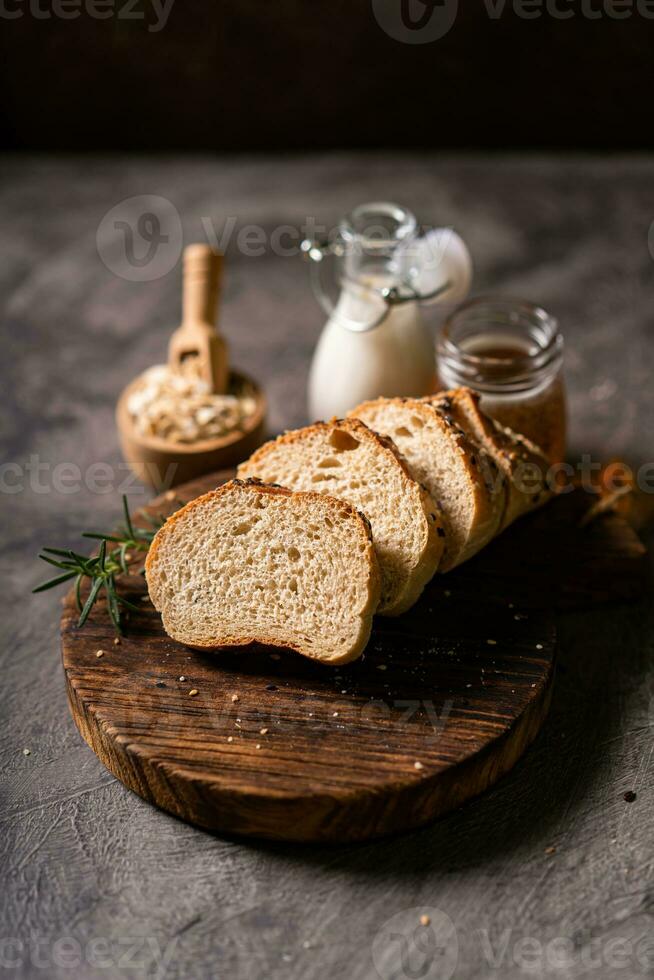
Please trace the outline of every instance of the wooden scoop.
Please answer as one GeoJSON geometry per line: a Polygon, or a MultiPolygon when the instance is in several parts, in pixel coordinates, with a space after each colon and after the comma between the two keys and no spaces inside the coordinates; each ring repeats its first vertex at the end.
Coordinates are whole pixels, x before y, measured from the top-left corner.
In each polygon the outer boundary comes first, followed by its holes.
{"type": "Polygon", "coordinates": [[[229,375],[226,343],[215,327],[217,307],[222,279],[223,255],[215,252],[206,244],[193,244],[186,247],[183,260],[183,316],[181,325],[173,334],[169,343],[168,362],[172,371],[179,373],[184,359],[195,355],[199,360],[200,377],[207,383],[212,393],[221,394],[227,390],[229,375]]]}

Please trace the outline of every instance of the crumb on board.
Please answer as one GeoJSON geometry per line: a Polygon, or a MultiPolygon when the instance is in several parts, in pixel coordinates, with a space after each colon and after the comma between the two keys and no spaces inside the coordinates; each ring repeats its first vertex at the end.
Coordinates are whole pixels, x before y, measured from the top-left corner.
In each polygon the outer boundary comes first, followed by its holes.
{"type": "Polygon", "coordinates": [[[549,846],[545,848],[545,854],[550,855],[556,853],[556,847],[554,846],[549,846]]]}
{"type": "Polygon", "coordinates": [[[268,732],[268,728],[265,727],[260,729],[260,734],[262,735],[266,735],[268,732]]]}
{"type": "Polygon", "coordinates": [[[194,688],[189,691],[189,696],[192,697],[197,696],[199,692],[198,691],[198,690],[194,688]]]}
{"type": "Polygon", "coordinates": [[[426,927],[430,925],[431,921],[431,919],[429,915],[424,914],[422,915],[421,915],[419,920],[421,925],[426,927]]]}
{"type": "Polygon", "coordinates": [[[419,761],[415,761],[414,763],[414,767],[416,770],[420,770],[424,769],[424,768],[423,764],[419,761]]]}
{"type": "Polygon", "coordinates": [[[121,638],[119,637],[115,637],[113,641],[113,643],[116,647],[117,646],[121,645],[121,638]]]}
{"type": "Polygon", "coordinates": [[[31,755],[31,750],[28,748],[24,748],[23,750],[23,754],[24,756],[28,756],[31,755]]]}
{"type": "Polygon", "coordinates": [[[184,682],[186,680],[186,676],[184,675],[180,675],[178,679],[179,679],[180,682],[184,682]]]}
{"type": "Polygon", "coordinates": [[[240,699],[239,695],[235,693],[231,695],[231,699],[232,703],[235,703],[239,701],[240,699]]]}

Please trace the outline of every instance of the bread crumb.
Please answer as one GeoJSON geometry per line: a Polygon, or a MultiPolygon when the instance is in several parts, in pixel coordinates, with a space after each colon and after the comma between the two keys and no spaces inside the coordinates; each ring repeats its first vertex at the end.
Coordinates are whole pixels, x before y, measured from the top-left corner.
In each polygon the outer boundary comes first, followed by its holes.
{"type": "Polygon", "coordinates": [[[239,701],[240,699],[238,694],[232,694],[231,699],[232,703],[235,703],[239,701]]]}
{"type": "Polygon", "coordinates": [[[430,916],[428,915],[421,915],[419,920],[421,925],[424,926],[429,926],[431,922],[430,916]]]}
{"type": "Polygon", "coordinates": [[[552,846],[547,846],[549,847],[545,848],[545,853],[549,855],[556,853],[556,847],[552,846]]]}

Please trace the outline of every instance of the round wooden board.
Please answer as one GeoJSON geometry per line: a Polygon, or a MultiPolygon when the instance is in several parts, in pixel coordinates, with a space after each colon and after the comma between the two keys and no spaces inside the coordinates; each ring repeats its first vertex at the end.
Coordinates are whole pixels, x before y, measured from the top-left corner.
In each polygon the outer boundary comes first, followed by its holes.
{"type": "MultiPolygon", "coordinates": [[[[350,665],[330,669],[291,653],[260,647],[229,653],[203,654],[180,645],[164,635],[158,614],[147,601],[128,621],[128,634],[117,646],[106,610],[100,603],[83,629],[76,629],[77,613],[72,592],[65,600],[62,622],[62,649],[70,706],[80,732],[108,769],[130,789],[178,817],[222,833],[301,841],[354,841],[419,826],[482,792],[513,766],[542,726],[549,705],[555,657],[554,614],[514,603],[511,581],[521,581],[525,572],[513,561],[503,582],[492,546],[459,571],[436,577],[414,609],[396,620],[378,618],[364,658],[350,665]]],[[[224,472],[175,489],[176,499],[190,499],[232,475],[224,472]]],[[[133,576],[122,587],[133,601],[146,594],[143,577],[133,576]]],[[[150,510],[169,513],[176,505],[159,497],[150,510]]]]}

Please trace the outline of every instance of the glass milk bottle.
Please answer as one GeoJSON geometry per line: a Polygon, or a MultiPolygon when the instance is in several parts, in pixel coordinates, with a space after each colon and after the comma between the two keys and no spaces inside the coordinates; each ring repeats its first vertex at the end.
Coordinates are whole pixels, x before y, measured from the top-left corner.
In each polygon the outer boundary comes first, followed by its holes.
{"type": "Polygon", "coordinates": [[[416,218],[408,210],[390,203],[372,203],[359,206],[341,220],[331,242],[303,242],[303,250],[312,261],[313,283],[317,298],[329,316],[314,355],[309,377],[308,402],[310,419],[341,417],[363,400],[383,396],[423,396],[435,390],[434,342],[420,312],[419,301],[457,301],[466,296],[471,278],[471,261],[464,242],[450,229],[437,229],[419,237],[416,218]],[[324,289],[320,271],[327,256],[335,257],[340,295],[333,305],[324,289]]]}

